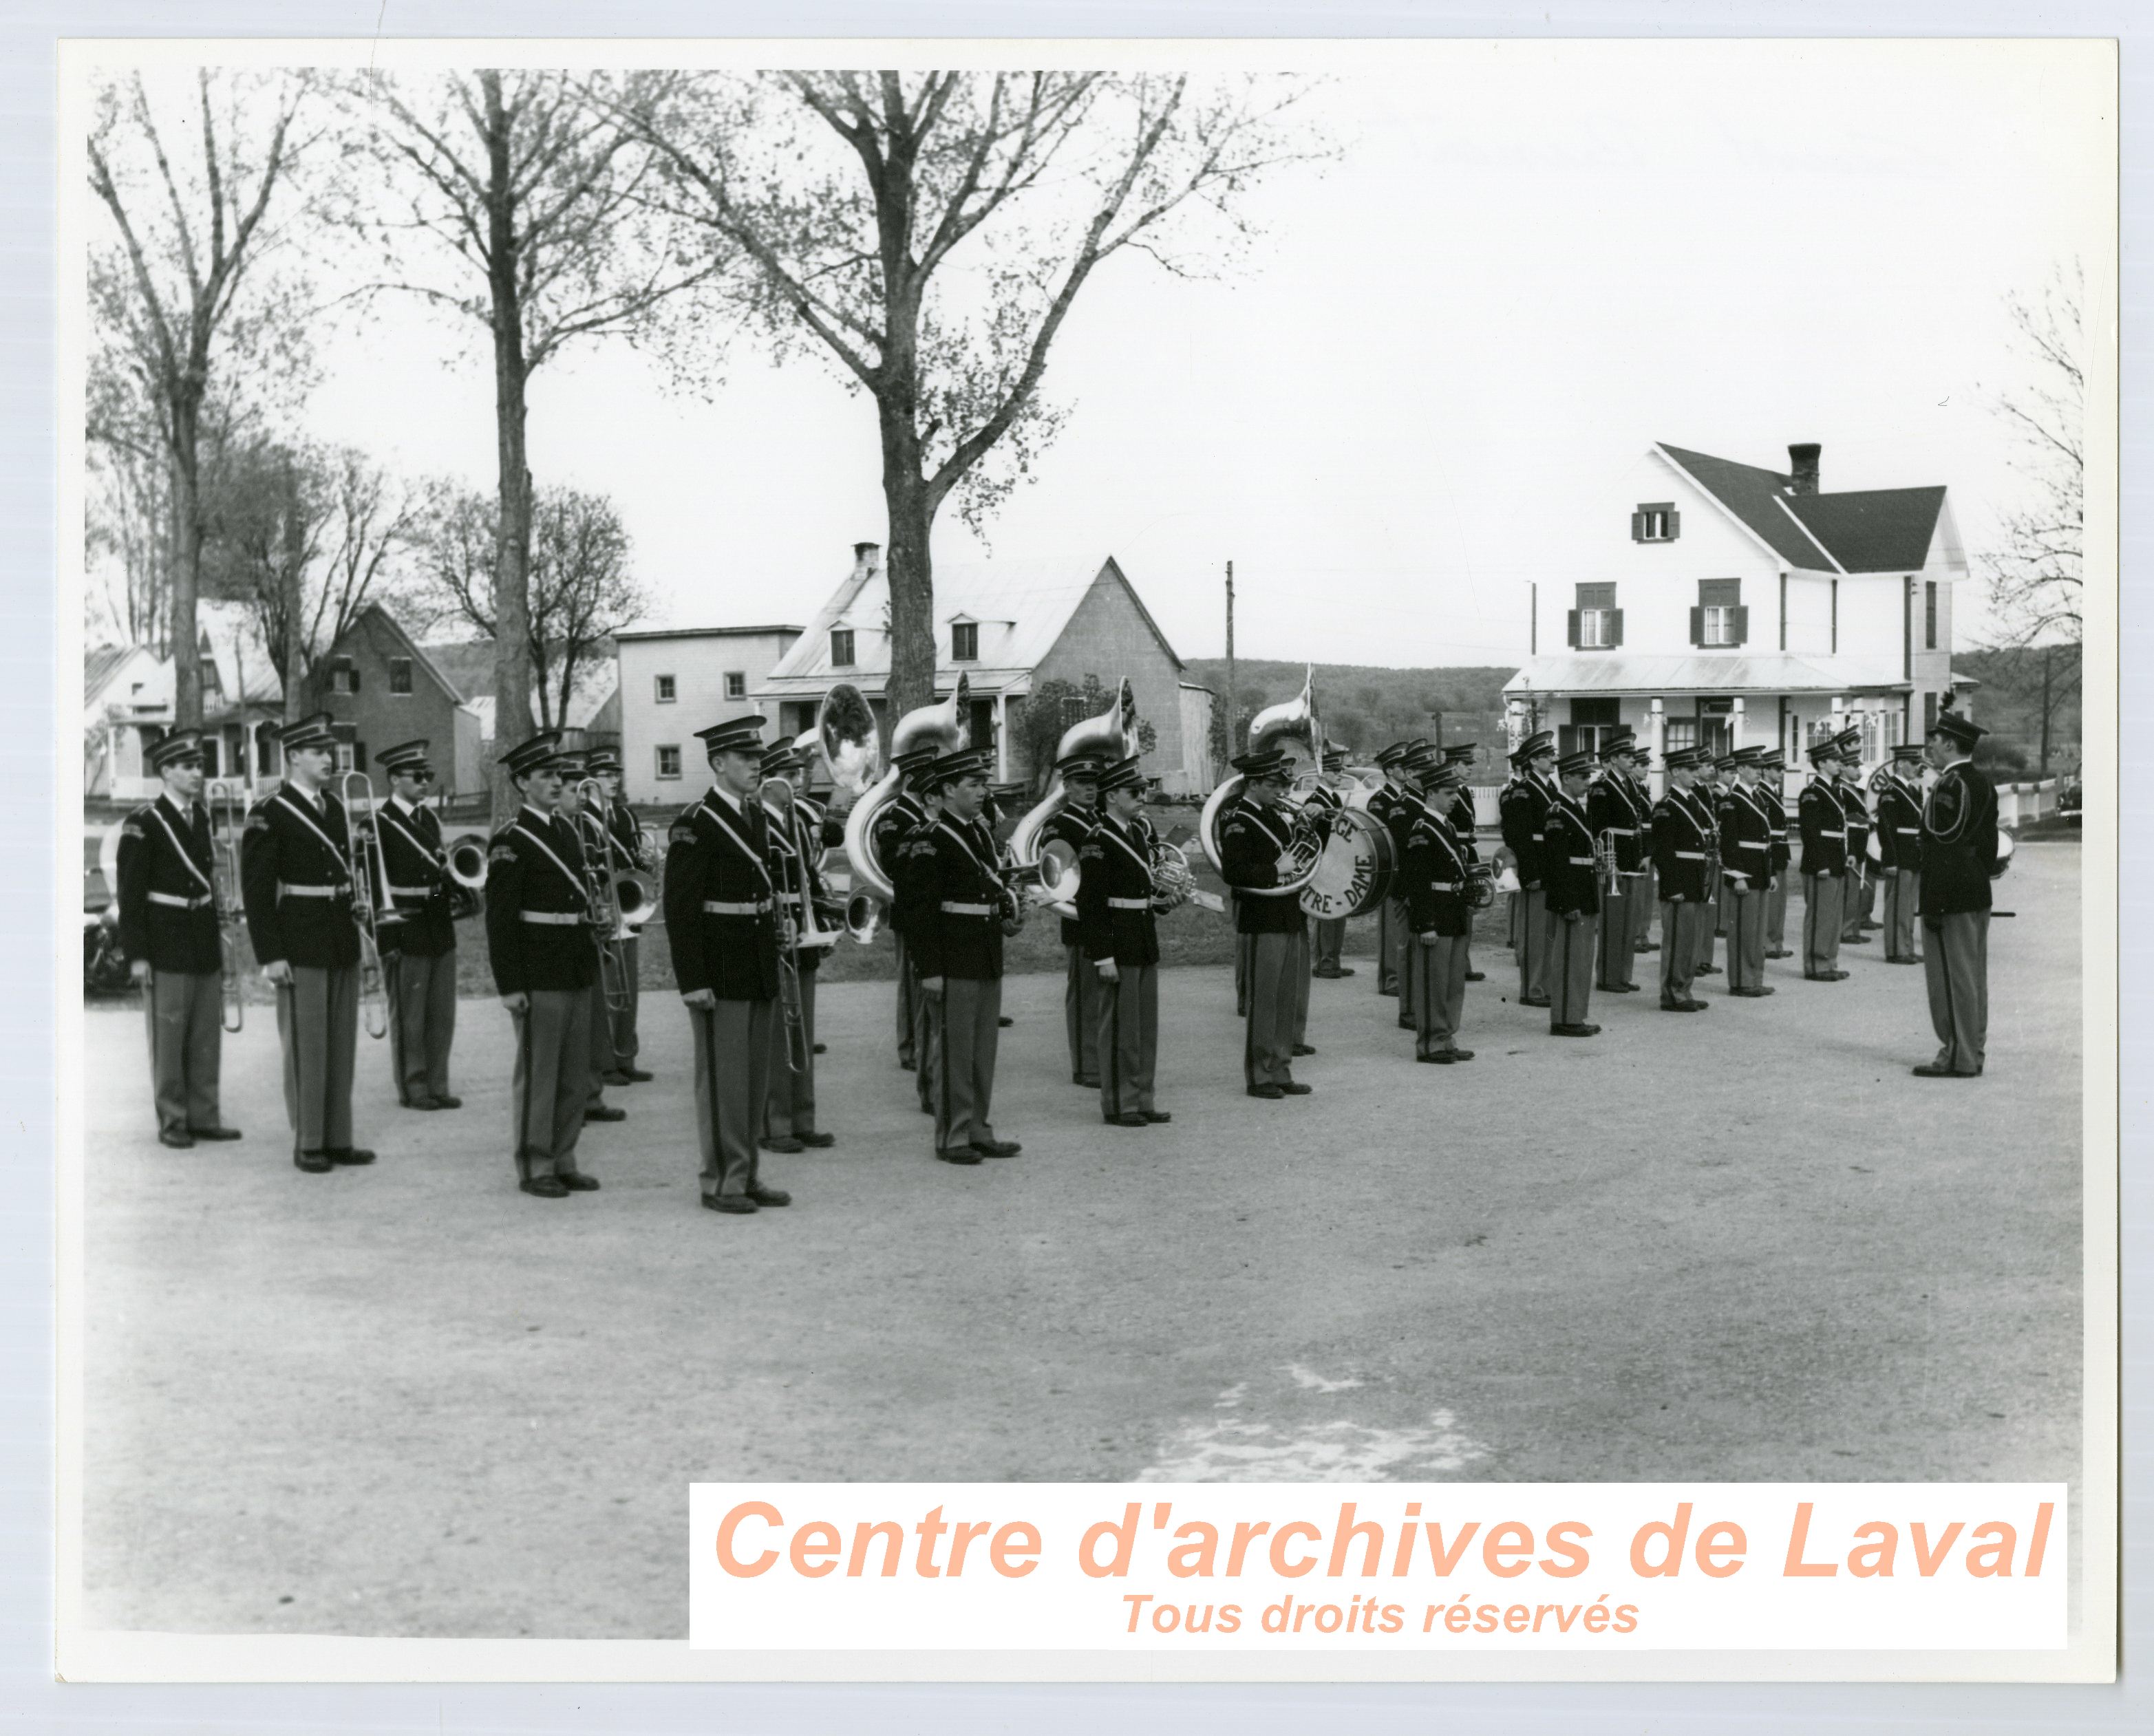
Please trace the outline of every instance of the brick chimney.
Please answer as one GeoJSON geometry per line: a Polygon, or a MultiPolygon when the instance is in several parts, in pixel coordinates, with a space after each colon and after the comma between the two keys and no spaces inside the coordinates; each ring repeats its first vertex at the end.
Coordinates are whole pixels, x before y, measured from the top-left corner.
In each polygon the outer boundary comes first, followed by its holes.
{"type": "Polygon", "coordinates": [[[880,545],[870,540],[854,544],[855,564],[851,576],[855,580],[864,580],[873,577],[879,569],[880,545]]]}
{"type": "Polygon", "coordinates": [[[1796,495],[1815,494],[1820,492],[1820,466],[1821,447],[1817,443],[1790,443],[1788,448],[1790,462],[1791,478],[1790,493],[1796,495]]]}

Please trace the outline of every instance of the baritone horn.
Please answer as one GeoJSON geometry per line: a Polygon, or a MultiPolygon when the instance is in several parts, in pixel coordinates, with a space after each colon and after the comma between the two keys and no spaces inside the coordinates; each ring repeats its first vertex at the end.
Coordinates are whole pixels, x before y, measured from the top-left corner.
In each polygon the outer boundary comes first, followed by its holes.
{"type": "MultiPolygon", "coordinates": [[[[853,882],[845,914],[846,932],[857,944],[870,945],[895,894],[893,883],[876,854],[874,830],[885,809],[898,797],[902,774],[894,764],[881,770],[853,802],[846,819],[845,845],[853,882]]],[[[970,702],[969,677],[960,674],[953,692],[945,701],[907,712],[891,731],[891,758],[931,748],[940,756],[955,753],[967,744],[969,733],[966,719],[970,702]]],[[[846,776],[858,778],[880,761],[865,758],[863,751],[873,737],[873,715],[856,688],[841,683],[829,693],[819,712],[836,733],[825,738],[825,757],[835,780],[840,779],[841,754],[847,762],[846,776]],[[865,717],[865,734],[856,716],[849,728],[836,720],[851,716],[855,705],[865,717]]]]}
{"type": "MultiPolygon", "coordinates": [[[[1074,851],[1056,844],[1042,845],[1040,835],[1049,820],[1067,807],[1068,795],[1060,772],[1053,773],[1044,797],[1017,821],[1007,843],[1012,865],[1027,871],[1028,896],[1066,918],[1073,918],[1080,872],[1074,851]]],[[[1071,725],[1060,738],[1054,757],[1057,764],[1080,753],[1090,753],[1110,763],[1129,758],[1137,738],[1137,713],[1132,684],[1125,678],[1120,682],[1113,703],[1100,714],[1071,725]]]]}
{"type": "Polygon", "coordinates": [[[359,931],[360,947],[359,999],[361,1024],[370,1039],[386,1036],[389,1021],[384,971],[380,954],[380,929],[384,922],[396,920],[375,809],[372,784],[366,774],[354,770],[339,779],[339,794],[346,811],[352,854],[352,913],[359,931]]]}
{"type": "Polygon", "coordinates": [[[447,874],[453,889],[451,895],[451,918],[460,919],[477,913],[483,906],[483,891],[487,872],[488,840],[474,834],[466,834],[455,840],[445,852],[447,874]]]}

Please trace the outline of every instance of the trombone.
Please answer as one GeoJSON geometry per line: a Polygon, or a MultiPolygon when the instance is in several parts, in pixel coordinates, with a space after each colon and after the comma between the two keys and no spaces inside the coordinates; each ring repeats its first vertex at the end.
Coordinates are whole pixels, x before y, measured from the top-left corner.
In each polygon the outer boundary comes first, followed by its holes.
{"type": "MultiPolygon", "coordinates": [[[[584,845],[582,866],[591,924],[598,948],[600,976],[604,1003],[609,1013],[625,1013],[633,998],[622,941],[628,931],[610,865],[611,839],[603,820],[606,796],[599,779],[586,777],[575,785],[580,810],[575,817],[578,835],[584,845]],[[597,857],[592,855],[590,840],[594,830],[598,834],[597,857]]],[[[647,911],[648,902],[639,883],[636,894],[647,911]]]]}
{"type": "Polygon", "coordinates": [[[359,997],[361,1023],[370,1039],[380,1039],[387,1034],[389,1018],[379,932],[385,912],[394,913],[370,778],[355,769],[339,779],[339,795],[347,814],[352,855],[353,915],[359,930],[360,947],[359,997]]]}
{"type": "MultiPolygon", "coordinates": [[[[214,886],[222,938],[221,950],[221,993],[223,1030],[236,1034],[243,1029],[245,1008],[242,976],[232,965],[244,914],[238,845],[244,819],[244,798],[239,787],[227,781],[212,786],[210,806],[214,886]]],[[[107,877],[117,891],[115,873],[107,877]]]]}

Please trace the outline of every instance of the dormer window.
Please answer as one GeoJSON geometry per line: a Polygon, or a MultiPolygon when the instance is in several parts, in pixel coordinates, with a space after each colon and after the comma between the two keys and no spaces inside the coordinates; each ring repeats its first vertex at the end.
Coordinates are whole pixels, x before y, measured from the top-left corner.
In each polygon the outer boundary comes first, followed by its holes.
{"type": "Polygon", "coordinates": [[[830,634],[830,661],[834,667],[851,667],[855,662],[855,631],[849,629],[833,629],[830,634]]]}
{"type": "Polygon", "coordinates": [[[1672,503],[1641,503],[1632,514],[1631,528],[1634,542],[1672,542],[1679,536],[1680,517],[1672,503]]]}
{"type": "Polygon", "coordinates": [[[952,625],[952,657],[953,661],[976,661],[978,656],[978,628],[976,621],[957,620],[952,625]]]}

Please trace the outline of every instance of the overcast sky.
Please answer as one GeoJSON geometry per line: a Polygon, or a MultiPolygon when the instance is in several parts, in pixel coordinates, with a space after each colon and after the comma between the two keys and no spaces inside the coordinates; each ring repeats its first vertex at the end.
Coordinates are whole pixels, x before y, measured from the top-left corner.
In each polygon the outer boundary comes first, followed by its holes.
{"type": "MultiPolygon", "coordinates": [[[[1240,654],[1384,665],[1514,662],[1526,650],[1526,580],[1568,580],[1572,503],[1656,439],[1779,468],[1789,441],[1820,441],[1826,488],[1948,483],[1970,553],[1988,547],[2014,485],[1992,397],[2018,378],[2004,298],[2038,292],[2059,261],[2106,257],[2110,63],[2071,44],[2024,41],[1992,47],[1941,43],[1410,44],[1335,79],[1316,100],[1340,160],[1277,176],[1251,202],[1267,235],[1231,282],[1178,281],[1136,256],[1116,258],[1084,293],[1049,365],[1044,389],[1074,411],[1031,483],[1000,512],[984,550],[952,512],[937,526],[937,558],[1115,554],[1183,656],[1221,653],[1222,566],[1237,563],[1240,654]]],[[[542,371],[531,391],[530,460],[538,481],[605,492],[620,506],[663,626],[806,620],[845,569],[852,542],[885,539],[872,406],[813,360],[773,369],[740,344],[708,402],[681,395],[642,356],[619,343],[588,348],[542,371]]],[[[363,334],[331,340],[309,418],[316,434],[361,443],[401,466],[493,485],[493,380],[483,348],[408,305],[379,309],[363,334]]]]}

